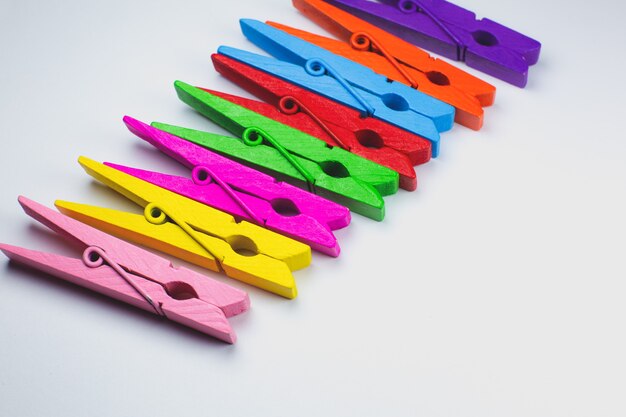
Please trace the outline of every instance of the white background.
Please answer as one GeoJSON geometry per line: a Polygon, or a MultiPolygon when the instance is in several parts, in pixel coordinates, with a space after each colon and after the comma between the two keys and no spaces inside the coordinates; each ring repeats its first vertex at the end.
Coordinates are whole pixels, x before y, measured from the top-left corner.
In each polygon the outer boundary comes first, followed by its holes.
{"type": "MultiPolygon", "coordinates": [[[[617,1],[462,0],[459,4],[541,40],[544,46],[539,64],[531,69],[529,86],[523,90],[486,76],[498,89],[496,105],[487,110],[485,128],[478,133],[459,126],[442,136],[442,157],[418,168],[420,190],[387,198],[387,219],[380,224],[354,214],[352,226],[337,233],[344,252],[338,260],[315,254],[311,268],[296,273],[300,296],[292,302],[230,280],[231,284],[250,291],[252,311],[231,320],[240,340],[233,347],[45,276],[2,262],[0,272],[0,416],[262,416],[622,416],[626,414],[625,268],[624,263],[626,156],[624,133],[624,7],[617,1]]],[[[147,122],[155,120],[218,132],[218,128],[177,100],[171,83],[175,80],[246,95],[215,73],[208,57],[221,43],[257,51],[239,32],[239,17],[269,19],[321,33],[285,0],[52,2],[0,0],[0,176],[2,180],[0,241],[50,251],[70,253],[60,240],[23,214],[15,199],[19,193],[51,206],[55,198],[129,210],[136,209],[112,191],[93,183],[76,162],[78,155],[171,173],[186,173],[179,165],[140,142],[125,129],[120,119],[125,113],[147,122]]]]}

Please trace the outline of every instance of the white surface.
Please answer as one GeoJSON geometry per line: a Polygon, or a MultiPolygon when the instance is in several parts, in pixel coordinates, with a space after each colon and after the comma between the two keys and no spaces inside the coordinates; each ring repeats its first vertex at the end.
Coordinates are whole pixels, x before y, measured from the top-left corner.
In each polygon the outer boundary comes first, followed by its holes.
{"type": "MultiPolygon", "coordinates": [[[[197,414],[216,416],[621,416],[626,415],[624,265],[626,150],[622,124],[624,117],[624,9],[618,1],[576,2],[463,0],[460,4],[539,39],[544,46],[540,63],[531,69],[529,86],[524,91],[488,77],[498,88],[497,105],[487,110],[485,130],[477,133],[458,126],[443,136],[442,157],[418,169],[420,189],[388,198],[387,219],[380,224],[355,215],[352,226],[338,234],[344,252],[338,260],[315,255],[311,268],[296,273],[300,296],[292,302],[249,288],[253,310],[232,320],[240,340],[232,347],[35,273],[2,263],[0,269],[0,416],[164,416],[197,414]]],[[[177,164],[136,140],[120,123],[123,115],[220,131],[177,100],[171,83],[176,79],[235,93],[244,93],[215,74],[208,57],[221,43],[256,50],[239,32],[238,17],[270,19],[322,33],[284,0],[105,2],[0,1],[0,103],[2,191],[0,241],[68,254],[61,242],[22,213],[15,199],[19,193],[49,205],[57,198],[124,209],[133,207],[113,192],[94,184],[76,163],[78,155],[173,173],[184,173],[177,164]]]]}

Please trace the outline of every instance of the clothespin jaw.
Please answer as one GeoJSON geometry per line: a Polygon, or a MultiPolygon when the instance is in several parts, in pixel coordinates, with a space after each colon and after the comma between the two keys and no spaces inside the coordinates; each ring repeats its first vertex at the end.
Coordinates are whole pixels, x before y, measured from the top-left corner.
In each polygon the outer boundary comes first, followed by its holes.
{"type": "Polygon", "coordinates": [[[153,126],[217,152],[234,158],[238,161],[273,174],[278,179],[286,181],[348,207],[353,211],[376,220],[382,220],[384,216],[384,203],[382,197],[398,191],[398,173],[336,147],[329,147],[322,141],[295,129],[177,80],[175,86],[179,98],[197,111],[228,130],[240,139],[230,138],[153,122],[153,126]]]}
{"type": "Polygon", "coordinates": [[[311,259],[310,248],[306,245],[244,221],[237,223],[232,216],[156,186],[82,156],[79,161],[87,173],[125,196],[144,208],[144,214],[140,215],[61,201],[55,203],[63,213],[123,238],[173,255],[185,260],[216,271],[222,271],[228,276],[288,298],[294,298],[297,293],[292,271],[307,266],[311,259]]]}
{"type": "Polygon", "coordinates": [[[527,84],[528,68],[538,62],[541,46],[539,42],[507,27],[485,18],[477,20],[475,13],[443,0],[383,0],[379,3],[366,0],[325,0],[326,2],[373,24],[411,43],[452,59],[465,62],[469,66],[519,87],[523,87],[527,84]]]}
{"type": "Polygon", "coordinates": [[[271,26],[368,67],[392,80],[400,82],[434,97],[455,107],[455,122],[478,131],[482,126],[484,113],[482,107],[491,105],[495,97],[495,87],[443,61],[430,57],[426,52],[391,34],[321,0],[293,0],[294,7],[342,40],[340,41],[317,35],[274,22],[266,22],[271,26]]]}
{"type": "Polygon", "coordinates": [[[169,261],[151,253],[92,228],[24,197],[19,197],[19,201],[27,214],[54,230],[84,252],[80,259],[36,251],[0,243],[0,249],[12,260],[89,289],[185,325],[229,343],[234,343],[237,338],[226,318],[249,310],[249,299],[246,293],[184,268],[173,268],[169,261]]]}
{"type": "Polygon", "coordinates": [[[174,176],[107,163],[105,165],[175,193],[226,212],[238,219],[244,219],[300,241],[323,253],[333,256],[338,256],[340,251],[339,245],[332,231],[348,226],[351,214],[347,208],[283,182],[277,182],[274,178],[177,137],[127,116],[123,119],[129,129],[138,136],[192,170],[190,175],[185,177],[174,176]]]}
{"type": "Polygon", "coordinates": [[[431,143],[426,139],[375,118],[361,118],[358,111],[331,100],[220,54],[212,54],[212,60],[216,70],[227,78],[268,103],[264,103],[207,89],[203,90],[323,140],[329,145],[342,148],[398,172],[401,188],[411,191],[417,187],[417,179],[413,166],[427,162],[431,156],[431,143]]]}

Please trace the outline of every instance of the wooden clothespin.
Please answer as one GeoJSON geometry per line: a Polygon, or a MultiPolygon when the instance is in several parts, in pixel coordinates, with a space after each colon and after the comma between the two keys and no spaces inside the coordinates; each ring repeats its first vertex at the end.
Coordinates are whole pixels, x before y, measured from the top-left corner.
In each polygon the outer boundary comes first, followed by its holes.
{"type": "Polygon", "coordinates": [[[421,136],[431,141],[433,158],[438,155],[439,145],[439,133],[452,129],[454,118],[454,107],[401,83],[388,81],[387,77],[376,73],[369,68],[300,39],[259,21],[243,19],[240,22],[243,34],[256,45],[273,55],[275,59],[223,46],[219,48],[218,52],[232,58],[353,108],[361,112],[362,117],[375,117],[421,136]]]}
{"type": "Polygon", "coordinates": [[[139,137],[192,170],[189,176],[185,177],[170,175],[107,163],[106,165],[160,187],[228,213],[239,219],[243,219],[303,242],[313,249],[334,257],[338,256],[340,251],[339,245],[332,231],[345,227],[350,223],[350,212],[347,208],[286,183],[277,181],[272,177],[210,151],[202,147],[145,124],[126,115],[124,121],[130,131],[139,137]]]}
{"type": "Polygon", "coordinates": [[[227,276],[288,298],[295,298],[297,294],[296,285],[292,271],[308,266],[311,260],[310,247],[294,240],[245,221],[237,223],[231,215],[169,191],[85,157],[80,157],[79,162],[88,174],[144,208],[142,215],[63,201],[54,203],[61,212],[114,235],[175,256],[211,270],[224,272],[227,276]]]}
{"type": "Polygon", "coordinates": [[[346,106],[220,54],[213,54],[212,59],[216,70],[233,82],[267,102],[265,103],[211,90],[203,90],[321,139],[331,146],[339,147],[396,171],[399,175],[399,184],[401,188],[411,191],[416,189],[418,183],[414,166],[429,161],[431,157],[431,143],[426,139],[373,117],[362,118],[357,110],[346,106]]]}
{"type": "Polygon", "coordinates": [[[477,20],[475,13],[443,0],[382,0],[378,2],[366,0],[325,0],[326,2],[373,24],[411,43],[454,60],[463,61],[469,66],[519,87],[526,87],[529,66],[536,64],[539,58],[541,46],[540,42],[493,21],[485,18],[477,20]]]}
{"type": "Polygon", "coordinates": [[[384,202],[382,196],[396,193],[398,189],[398,174],[394,171],[346,151],[338,147],[330,147],[322,141],[307,134],[185,83],[177,81],[175,87],[179,98],[200,113],[232,133],[235,137],[228,137],[154,122],[152,126],[266,172],[277,178],[348,207],[353,211],[376,220],[384,219],[384,202]]]}
{"type": "Polygon", "coordinates": [[[495,87],[441,60],[431,57],[428,53],[405,41],[371,24],[321,0],[293,0],[293,5],[308,17],[340,39],[336,40],[314,34],[274,22],[266,22],[270,25],[318,46],[368,67],[392,80],[400,82],[434,97],[455,107],[455,122],[478,131],[483,125],[484,114],[483,107],[493,104],[495,96],[495,87]]]}
{"type": "Polygon", "coordinates": [[[19,197],[19,202],[27,214],[61,235],[70,243],[82,249],[82,258],[76,258],[36,251],[0,243],[0,248],[11,260],[34,268],[64,280],[153,313],[217,338],[228,343],[235,343],[236,336],[227,318],[249,310],[249,299],[247,293],[182,267],[173,267],[170,261],[88,226],[24,197],[19,197]]]}

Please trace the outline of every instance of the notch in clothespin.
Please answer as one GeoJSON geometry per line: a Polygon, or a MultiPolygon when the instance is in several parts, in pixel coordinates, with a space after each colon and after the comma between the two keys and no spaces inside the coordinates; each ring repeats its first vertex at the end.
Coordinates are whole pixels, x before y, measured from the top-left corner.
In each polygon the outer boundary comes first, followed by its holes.
{"type": "Polygon", "coordinates": [[[290,83],[220,54],[213,54],[212,59],[215,69],[228,79],[265,101],[265,103],[206,89],[203,90],[309,134],[323,140],[329,145],[341,148],[396,171],[399,175],[399,184],[401,188],[411,191],[417,188],[417,177],[413,166],[427,162],[431,156],[431,144],[428,140],[375,118],[361,118],[358,111],[290,83]]]}
{"type": "Polygon", "coordinates": [[[0,243],[0,250],[13,261],[29,266],[64,280],[161,316],[229,343],[235,343],[236,336],[227,318],[249,310],[249,299],[247,293],[182,267],[175,268],[168,260],[88,226],[20,195],[18,201],[28,215],[61,235],[70,243],[82,250],[82,257],[76,258],[41,252],[0,243]]]}
{"type": "Polygon", "coordinates": [[[455,107],[455,122],[478,131],[483,125],[484,114],[483,107],[493,104],[495,96],[495,87],[441,60],[433,58],[426,52],[375,26],[321,0],[293,0],[293,5],[305,15],[340,39],[336,40],[321,36],[273,22],[265,22],[278,29],[368,67],[392,80],[400,82],[434,97],[455,107]]]}
{"type": "Polygon", "coordinates": [[[61,212],[104,231],[136,243],[167,253],[203,267],[223,273],[230,277],[288,298],[295,298],[297,294],[295,281],[291,271],[305,267],[311,263],[311,252],[309,246],[245,221],[238,222],[230,215],[167,190],[85,157],[80,157],[79,162],[88,174],[134,202],[144,209],[142,215],[63,201],[54,203],[61,212]]]}
{"type": "Polygon", "coordinates": [[[454,119],[454,107],[401,83],[388,80],[385,76],[376,73],[369,68],[300,39],[259,21],[243,19],[240,22],[243,34],[256,45],[275,57],[275,59],[224,46],[219,48],[218,52],[251,66],[353,108],[361,112],[362,117],[375,117],[430,140],[433,148],[433,156],[438,156],[439,134],[452,128],[454,119]]]}
{"type": "Polygon", "coordinates": [[[142,170],[109,163],[104,164],[125,173],[160,187],[228,213],[234,216],[267,228],[300,241],[325,254],[336,257],[340,252],[339,244],[332,231],[345,227],[350,223],[350,212],[347,208],[286,183],[277,181],[270,176],[231,160],[190,142],[145,124],[126,115],[123,120],[129,130],[137,136],[192,170],[188,177],[183,177],[142,170]]]}
{"type": "Polygon", "coordinates": [[[348,207],[353,211],[376,220],[384,219],[384,202],[382,196],[394,194],[398,189],[398,174],[394,171],[337,147],[331,147],[322,141],[296,129],[266,117],[183,82],[175,81],[175,87],[179,98],[198,112],[232,133],[235,137],[229,137],[153,122],[152,126],[268,173],[277,178],[348,207]]]}
{"type": "Polygon", "coordinates": [[[475,13],[443,0],[382,0],[378,2],[366,0],[325,0],[326,2],[373,24],[411,43],[454,60],[463,61],[469,66],[519,87],[525,87],[527,83],[529,66],[536,64],[539,58],[541,46],[540,42],[493,21],[485,18],[477,20],[475,13]]]}

